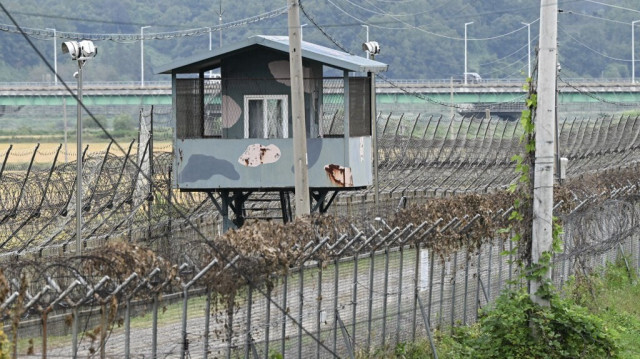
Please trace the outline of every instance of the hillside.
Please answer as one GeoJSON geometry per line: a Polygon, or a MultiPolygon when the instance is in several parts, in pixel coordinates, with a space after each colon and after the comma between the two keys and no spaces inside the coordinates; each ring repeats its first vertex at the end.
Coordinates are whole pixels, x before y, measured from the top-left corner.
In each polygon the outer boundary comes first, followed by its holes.
{"type": "MultiPolygon", "coordinates": [[[[376,59],[391,64],[389,77],[404,78],[446,79],[452,76],[461,77],[464,67],[464,24],[471,22],[468,26],[468,69],[487,78],[522,78],[527,73],[527,27],[521,23],[531,23],[532,54],[537,43],[539,3],[528,0],[397,0],[303,0],[302,5],[313,21],[301,14],[305,40],[335,47],[312,23],[317,23],[328,34],[353,53],[360,54],[366,31],[362,24],[369,24],[370,38],[381,43],[382,52],[376,59]]],[[[242,2],[242,7],[231,1],[110,0],[106,1],[23,0],[4,4],[21,27],[44,30],[30,38],[47,59],[53,63],[53,41],[52,30],[85,34],[140,34],[140,26],[146,26],[145,35],[152,37],[165,37],[167,32],[218,26],[218,10],[223,10],[223,23],[233,22],[284,7],[287,1],[259,0],[242,2]]],[[[590,77],[629,78],[631,74],[631,22],[640,17],[636,0],[624,0],[592,1],[567,0],[560,3],[563,13],[559,15],[559,47],[563,74],[568,77],[590,77]]],[[[85,73],[85,80],[136,81],[140,79],[140,43],[138,39],[97,41],[99,53],[85,73]]],[[[50,72],[21,35],[4,28],[0,36],[0,81],[41,81],[50,79],[50,72]]],[[[209,33],[203,32],[196,36],[180,36],[170,39],[145,39],[145,81],[163,80],[167,77],[154,75],[154,68],[174,59],[209,50],[209,33]]],[[[287,31],[285,14],[260,21],[225,29],[221,32],[224,44],[255,34],[284,35],[287,31]]],[[[71,80],[75,65],[58,50],[59,72],[63,78],[71,80]]],[[[219,33],[215,30],[212,36],[212,47],[219,46],[219,33]]],[[[11,20],[0,11],[0,24],[11,25],[11,20]]],[[[64,39],[57,38],[57,48],[64,39]]]]}

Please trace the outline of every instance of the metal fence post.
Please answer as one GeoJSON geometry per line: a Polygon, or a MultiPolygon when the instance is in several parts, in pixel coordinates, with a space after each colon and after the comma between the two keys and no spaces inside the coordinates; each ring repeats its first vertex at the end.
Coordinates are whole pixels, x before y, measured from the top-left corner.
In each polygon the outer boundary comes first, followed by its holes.
{"type": "Polygon", "coordinates": [[[385,345],[386,339],[386,326],[387,308],[388,292],[389,270],[389,250],[388,246],[385,246],[385,262],[384,283],[383,302],[382,325],[382,347],[386,346],[385,345]]]}
{"type": "Polygon", "coordinates": [[[456,301],[455,294],[456,296],[457,272],[457,251],[454,255],[453,269],[452,288],[451,301],[452,305],[451,310],[451,321],[450,319],[451,330],[453,330],[455,317],[455,305],[454,305],[456,301]]]}
{"type": "MultiPolygon", "coordinates": [[[[323,279],[322,270],[322,262],[320,259],[318,262],[318,286],[316,299],[317,303],[316,324],[316,330],[318,338],[322,337],[321,336],[321,322],[322,300],[322,277],[323,279]]],[[[321,340],[316,340],[316,358],[319,359],[320,357],[320,348],[321,340]]]]}
{"type": "Polygon", "coordinates": [[[356,253],[353,258],[354,264],[353,286],[352,301],[352,335],[354,346],[356,342],[356,334],[357,312],[357,304],[358,300],[357,296],[358,280],[358,254],[356,253]]]}
{"type": "MultiPolygon", "coordinates": [[[[285,354],[286,334],[286,321],[287,317],[286,313],[282,313],[283,315],[282,319],[281,334],[281,353],[284,357],[285,354]]],[[[289,275],[285,275],[284,278],[283,287],[282,304],[282,308],[288,308],[287,305],[288,283],[288,279],[289,275]]]]}
{"type": "Polygon", "coordinates": [[[203,342],[203,358],[208,358],[209,347],[210,323],[211,296],[211,287],[207,285],[206,297],[205,308],[204,319],[204,323],[205,329],[204,327],[203,342]]]}
{"type": "Polygon", "coordinates": [[[265,307],[266,305],[266,312],[265,316],[266,316],[265,339],[265,346],[264,351],[265,351],[264,355],[265,359],[269,358],[270,331],[271,323],[271,318],[270,309],[272,298],[272,286],[268,285],[267,288],[267,293],[265,307]]]}
{"type": "Polygon", "coordinates": [[[399,258],[398,281],[398,285],[397,304],[396,327],[396,334],[395,338],[396,346],[400,341],[400,326],[401,318],[402,298],[403,270],[404,248],[404,244],[401,244],[399,251],[399,258]]]}
{"type": "Polygon", "coordinates": [[[124,337],[125,335],[124,341],[125,339],[124,355],[125,359],[129,359],[130,357],[130,325],[131,299],[127,298],[126,302],[125,306],[126,304],[124,315],[124,330],[125,332],[124,337]]]}
{"type": "Polygon", "coordinates": [[[304,290],[304,263],[300,266],[299,277],[299,298],[298,307],[299,305],[298,312],[298,326],[297,335],[298,343],[297,341],[298,353],[298,357],[302,357],[302,338],[303,316],[304,290]]]}
{"type": "Polygon", "coordinates": [[[418,302],[417,304],[419,293],[419,276],[420,254],[420,246],[421,245],[417,244],[414,249],[415,250],[414,263],[414,276],[413,287],[414,294],[412,306],[412,341],[415,341],[416,337],[417,325],[417,308],[418,302]]]}
{"type": "Polygon", "coordinates": [[[248,290],[247,296],[247,300],[246,329],[245,327],[246,333],[244,352],[245,359],[250,358],[252,337],[251,336],[251,325],[252,313],[253,289],[251,285],[249,285],[248,290]]]}
{"type": "Polygon", "coordinates": [[[333,328],[334,326],[332,349],[335,354],[337,351],[337,342],[338,320],[338,293],[339,287],[338,283],[339,275],[339,260],[336,258],[334,261],[334,300],[333,304],[334,314],[334,319],[333,328]]]}
{"type": "MultiPolygon", "coordinates": [[[[470,254],[469,252],[469,248],[465,248],[465,277],[464,286],[463,309],[463,325],[467,324],[466,320],[467,318],[467,308],[468,288],[469,266],[469,258],[470,254]]],[[[452,298],[452,306],[455,306],[455,300],[456,299],[452,298]]],[[[453,318],[452,320],[452,327],[453,325],[453,318]]]]}
{"type": "Polygon", "coordinates": [[[370,253],[369,283],[368,311],[367,335],[366,346],[366,351],[370,353],[371,345],[372,324],[373,318],[372,319],[373,312],[373,291],[375,272],[374,273],[375,261],[375,254],[373,250],[370,253]]]}

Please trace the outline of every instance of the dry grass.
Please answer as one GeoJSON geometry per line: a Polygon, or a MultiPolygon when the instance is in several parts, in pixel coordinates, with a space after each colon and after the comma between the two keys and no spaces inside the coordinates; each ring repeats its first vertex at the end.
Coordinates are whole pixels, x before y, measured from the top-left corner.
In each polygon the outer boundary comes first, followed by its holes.
{"type": "MultiPolygon", "coordinates": [[[[6,164],[16,164],[29,162],[37,143],[16,143],[12,144],[6,143],[0,143],[0,165],[3,160],[10,145],[13,146],[6,164]]],[[[60,144],[59,142],[44,142],[40,144],[35,160],[36,163],[52,163],[54,159],[57,149],[60,144]]],[[[106,150],[108,142],[90,142],[84,143],[83,147],[89,144],[89,153],[94,153],[106,150]]],[[[154,150],[166,152],[171,150],[171,141],[160,141],[154,143],[154,150]]],[[[69,142],[67,146],[67,155],[68,161],[75,161],[76,157],[76,142],[69,142]]],[[[61,150],[58,161],[64,161],[64,146],[61,150]]],[[[113,147],[110,152],[117,155],[120,151],[113,147]]],[[[125,149],[129,144],[119,143],[125,149]]]]}

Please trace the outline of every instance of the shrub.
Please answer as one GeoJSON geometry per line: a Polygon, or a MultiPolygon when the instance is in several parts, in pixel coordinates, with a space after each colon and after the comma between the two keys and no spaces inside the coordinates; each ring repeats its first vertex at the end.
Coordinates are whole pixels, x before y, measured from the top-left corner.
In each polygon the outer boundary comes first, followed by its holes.
{"type": "Polygon", "coordinates": [[[615,357],[619,349],[616,343],[616,332],[605,327],[601,319],[584,308],[569,300],[554,296],[549,307],[544,307],[533,303],[525,290],[506,292],[499,297],[493,308],[482,314],[478,321],[479,335],[472,337],[468,336],[466,340],[472,356],[480,358],[579,358],[598,358],[615,357]]]}

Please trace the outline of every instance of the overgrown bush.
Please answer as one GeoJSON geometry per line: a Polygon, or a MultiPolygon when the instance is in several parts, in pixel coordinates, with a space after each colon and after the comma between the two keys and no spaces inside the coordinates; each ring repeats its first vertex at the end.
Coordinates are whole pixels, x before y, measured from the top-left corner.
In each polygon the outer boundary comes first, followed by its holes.
{"type": "Polygon", "coordinates": [[[600,358],[615,357],[619,350],[616,340],[618,332],[606,327],[601,319],[573,301],[555,296],[551,298],[550,307],[540,306],[532,302],[528,293],[524,290],[504,292],[498,299],[493,307],[481,314],[477,326],[477,331],[466,329],[469,335],[463,336],[462,340],[468,348],[470,356],[480,358],[600,358]]]}

